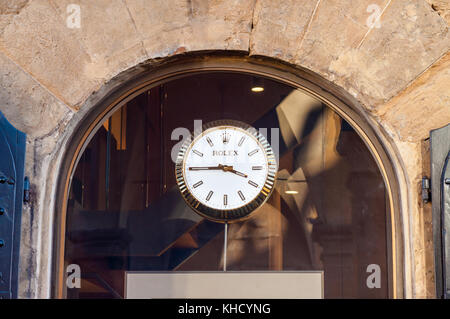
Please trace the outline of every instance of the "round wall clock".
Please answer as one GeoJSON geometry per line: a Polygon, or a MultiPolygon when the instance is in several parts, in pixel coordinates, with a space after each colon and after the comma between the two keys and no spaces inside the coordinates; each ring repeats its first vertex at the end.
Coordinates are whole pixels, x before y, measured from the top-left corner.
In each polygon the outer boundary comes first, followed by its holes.
{"type": "Polygon", "coordinates": [[[176,180],[182,195],[188,205],[195,211],[204,217],[217,222],[235,222],[247,218],[255,211],[264,204],[273,191],[278,167],[273,151],[266,138],[254,128],[242,122],[229,120],[222,120],[206,124],[201,133],[183,144],[179,151],[176,163],[176,180]]]}

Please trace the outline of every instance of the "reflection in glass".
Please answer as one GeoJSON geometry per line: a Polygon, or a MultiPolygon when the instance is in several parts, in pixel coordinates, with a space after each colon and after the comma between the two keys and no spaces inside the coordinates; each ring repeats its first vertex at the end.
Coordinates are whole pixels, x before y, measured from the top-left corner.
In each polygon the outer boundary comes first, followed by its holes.
{"type": "Polygon", "coordinates": [[[65,263],[81,265],[82,289],[67,289],[67,298],[121,298],[124,294],[124,272],[131,270],[160,271],[222,271],[224,226],[203,219],[186,206],[176,186],[171,151],[179,141],[171,139],[173,129],[183,126],[193,132],[195,120],[201,119],[204,123],[221,119],[232,119],[245,122],[257,128],[267,128],[269,142],[272,128],[279,128],[279,172],[275,191],[267,203],[249,220],[228,226],[227,270],[237,271],[246,270],[325,270],[325,298],[387,298],[388,294],[386,218],[387,211],[384,181],[370,152],[353,128],[330,108],[301,91],[271,80],[257,78],[265,90],[257,93],[252,92],[255,81],[253,76],[234,73],[209,73],[181,78],[153,88],[133,99],[106,120],[90,142],[83,154],[74,173],[70,191],[66,230],[65,263]],[[381,289],[368,289],[366,267],[371,264],[381,265],[381,289]]]}

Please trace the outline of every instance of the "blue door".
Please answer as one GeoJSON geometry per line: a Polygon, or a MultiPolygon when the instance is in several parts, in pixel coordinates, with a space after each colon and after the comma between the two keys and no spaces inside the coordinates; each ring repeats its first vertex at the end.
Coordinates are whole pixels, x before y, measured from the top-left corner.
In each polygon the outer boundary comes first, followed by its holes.
{"type": "Polygon", "coordinates": [[[12,126],[0,111],[0,299],[5,298],[17,298],[20,233],[23,196],[25,147],[25,134],[19,131],[12,126]]]}

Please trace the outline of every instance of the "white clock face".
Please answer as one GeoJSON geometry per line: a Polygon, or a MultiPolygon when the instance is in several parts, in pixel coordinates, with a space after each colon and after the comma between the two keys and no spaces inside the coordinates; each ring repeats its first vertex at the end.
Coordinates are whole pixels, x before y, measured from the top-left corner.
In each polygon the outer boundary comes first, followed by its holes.
{"type": "MultiPolygon", "coordinates": [[[[277,166],[272,150],[263,136],[254,131],[233,125],[221,125],[204,130],[182,153],[181,175],[186,191],[195,199],[193,203],[194,209],[199,206],[217,211],[236,211],[253,203],[253,209],[259,207],[272,190],[277,166]],[[259,198],[258,204],[253,202],[261,195],[263,199],[259,198]]],[[[247,207],[246,211],[240,214],[247,214],[252,210],[247,207]]],[[[224,214],[223,219],[234,217],[224,214]]]]}

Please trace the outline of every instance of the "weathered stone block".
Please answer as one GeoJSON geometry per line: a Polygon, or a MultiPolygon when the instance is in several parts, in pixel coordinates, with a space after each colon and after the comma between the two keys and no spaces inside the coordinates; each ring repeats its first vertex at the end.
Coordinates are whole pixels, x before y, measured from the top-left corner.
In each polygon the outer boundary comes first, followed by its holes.
{"type": "Polygon", "coordinates": [[[396,134],[399,139],[403,141],[412,141],[416,142],[429,137],[429,130],[444,126],[450,122],[450,53],[436,63],[416,80],[405,90],[377,110],[379,117],[379,122],[390,126],[389,130],[396,134]]]}
{"type": "Polygon", "coordinates": [[[19,129],[29,135],[29,138],[34,138],[45,135],[54,129],[62,119],[70,112],[69,108],[56,98],[48,91],[37,82],[27,73],[0,52],[0,109],[10,122],[11,122],[19,129]]]}
{"type": "Polygon", "coordinates": [[[419,0],[411,1],[400,0],[392,1],[381,18],[381,27],[370,31],[362,42],[359,49],[348,50],[331,63],[329,70],[337,76],[336,82],[350,91],[358,92],[357,98],[365,104],[368,108],[373,110],[376,106],[382,104],[397,94],[440,57],[450,48],[450,36],[448,26],[431,8],[426,2],[419,0]]]}
{"type": "Polygon", "coordinates": [[[426,0],[431,6],[433,10],[437,11],[440,16],[445,20],[446,20],[447,24],[450,24],[450,1],[446,0],[426,0]]]}
{"type": "Polygon", "coordinates": [[[250,43],[250,54],[255,55],[262,55],[274,57],[289,61],[293,61],[299,46],[303,38],[309,22],[316,7],[317,1],[303,0],[274,1],[266,0],[256,1],[253,22],[253,28],[250,43]]]}
{"type": "Polygon", "coordinates": [[[314,16],[302,42],[296,53],[296,62],[308,68],[326,76],[330,75],[329,68],[331,62],[337,59],[343,54],[353,48],[357,48],[360,42],[368,31],[373,22],[369,20],[372,14],[366,11],[371,6],[375,6],[381,11],[386,4],[387,0],[365,0],[361,1],[355,0],[351,1],[333,0],[320,2],[314,16]]]}
{"type": "Polygon", "coordinates": [[[30,1],[28,0],[18,0],[14,1],[4,1],[0,2],[0,33],[13,17],[14,15],[18,14],[23,7],[30,1]]]}
{"type": "Polygon", "coordinates": [[[201,1],[197,0],[187,1],[173,0],[161,2],[140,0],[126,0],[127,5],[136,23],[137,30],[141,33],[144,39],[144,45],[150,58],[154,58],[171,55],[187,51],[208,50],[214,49],[219,50],[248,50],[254,1],[249,0],[241,1],[225,1],[221,0],[209,1],[201,1]]]}
{"type": "MultiPolygon", "coordinates": [[[[106,78],[110,78],[120,72],[145,60],[147,55],[143,47],[141,36],[137,32],[136,27],[125,2],[121,0],[98,0],[94,1],[86,0],[82,0],[76,2],[80,9],[80,28],[73,28],[73,34],[84,50],[89,56],[91,60],[89,67],[85,67],[85,75],[90,78],[101,80],[106,78]]],[[[52,1],[62,20],[67,22],[73,14],[66,9],[74,2],[71,0],[60,0],[56,1],[52,1]]]]}
{"type": "Polygon", "coordinates": [[[89,56],[81,46],[72,30],[67,27],[52,5],[47,0],[36,0],[31,2],[12,18],[0,33],[0,50],[13,60],[34,77],[56,96],[71,106],[76,106],[98,87],[99,83],[86,76],[91,60],[89,56]]]}

